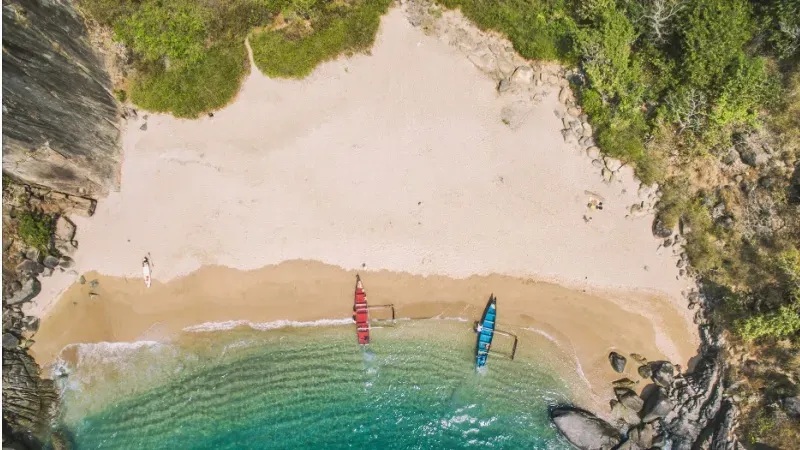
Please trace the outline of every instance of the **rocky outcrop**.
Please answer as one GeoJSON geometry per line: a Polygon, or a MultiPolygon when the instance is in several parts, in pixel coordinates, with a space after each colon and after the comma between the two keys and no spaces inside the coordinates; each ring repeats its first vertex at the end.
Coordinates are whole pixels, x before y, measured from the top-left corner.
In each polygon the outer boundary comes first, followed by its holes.
{"type": "Polygon", "coordinates": [[[12,0],[3,2],[3,170],[17,178],[75,195],[97,197],[118,189],[121,154],[119,142],[118,109],[112,93],[110,80],[101,61],[90,47],[84,22],[69,2],[58,0],[12,0]]]}
{"type": "MultiPolygon", "coordinates": [[[[664,430],[671,437],[673,450],[688,450],[708,439],[719,448],[733,448],[737,445],[735,439],[729,441],[727,437],[730,433],[723,430],[713,432],[717,424],[726,422],[726,416],[734,407],[729,401],[723,399],[724,389],[722,377],[724,362],[722,356],[720,339],[711,332],[708,325],[700,326],[701,344],[698,363],[690,374],[676,376],[669,389],[669,397],[675,406],[663,419],[664,430]],[[714,436],[725,436],[724,442],[713,442],[714,436]]],[[[733,423],[733,419],[727,421],[733,423]]]]}
{"type": "Polygon", "coordinates": [[[621,439],[620,433],[611,425],[587,411],[577,408],[564,406],[551,409],[551,418],[561,434],[571,443],[581,450],[610,450],[617,446],[621,439]]]}
{"type": "Polygon", "coordinates": [[[3,349],[3,421],[15,430],[29,430],[35,435],[46,435],[57,399],[55,388],[51,380],[45,380],[40,377],[40,369],[38,365],[28,353],[22,350],[9,350],[3,349]]]}
{"type": "MultiPolygon", "coordinates": [[[[694,369],[687,374],[675,373],[675,367],[669,361],[653,361],[639,367],[647,367],[646,371],[639,371],[650,376],[653,383],[644,389],[645,398],[641,398],[631,389],[636,384],[627,378],[614,383],[615,400],[611,401],[611,414],[617,421],[613,425],[581,410],[568,420],[560,419],[554,413],[553,421],[561,432],[579,449],[601,448],[609,442],[610,429],[623,431],[617,449],[632,450],[658,448],[669,448],[675,450],[688,450],[699,448],[718,450],[731,450],[741,448],[733,431],[736,425],[737,411],[733,403],[724,395],[722,342],[704,323],[700,328],[701,346],[694,369]],[[594,447],[588,444],[587,436],[593,436],[596,443],[594,447]],[[563,430],[565,423],[569,428],[563,430]]],[[[642,358],[637,358],[637,362],[647,362],[642,358]]],[[[565,415],[560,408],[558,414],[565,415]]]]}
{"type": "Polygon", "coordinates": [[[28,449],[38,449],[43,447],[42,442],[48,441],[51,433],[51,423],[57,407],[57,394],[53,381],[41,378],[40,368],[33,358],[26,352],[39,326],[38,318],[24,315],[19,305],[10,305],[4,301],[3,308],[3,344],[2,355],[3,361],[2,374],[3,448],[28,449]]]}
{"type": "Polygon", "coordinates": [[[77,246],[76,228],[66,215],[92,215],[95,205],[94,200],[50,190],[39,186],[24,185],[12,182],[3,187],[3,325],[2,333],[3,355],[3,448],[34,449],[42,448],[42,442],[48,442],[51,448],[68,448],[58,444],[50,427],[56,404],[56,394],[52,381],[41,378],[39,367],[27,352],[39,327],[39,318],[25,315],[22,311],[23,304],[34,298],[42,288],[37,277],[50,276],[56,271],[69,272],[74,263],[70,256],[77,246]],[[52,240],[48,246],[29,247],[20,231],[20,218],[25,214],[35,214],[41,217],[54,218],[52,240]]]}

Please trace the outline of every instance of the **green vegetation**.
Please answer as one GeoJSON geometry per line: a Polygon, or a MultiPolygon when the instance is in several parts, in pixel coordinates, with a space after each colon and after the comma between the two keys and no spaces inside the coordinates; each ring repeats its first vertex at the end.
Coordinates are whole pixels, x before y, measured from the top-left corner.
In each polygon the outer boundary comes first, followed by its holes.
{"type": "Polygon", "coordinates": [[[248,64],[244,41],[249,36],[256,66],[270,76],[301,77],[310,73],[317,64],[340,54],[365,50],[372,44],[378,28],[379,18],[389,5],[390,0],[342,0],[333,2],[322,0],[211,0],[203,3],[186,0],[80,0],[80,7],[96,21],[113,29],[115,38],[133,51],[135,74],[131,80],[129,92],[116,90],[118,101],[124,102],[128,93],[134,103],[147,110],[171,113],[178,117],[194,118],[204,112],[222,107],[234,97],[248,71],[248,64]]]}
{"type": "MultiPolygon", "coordinates": [[[[775,371],[787,370],[787,361],[800,360],[800,254],[800,40],[800,0],[561,0],[440,0],[447,7],[458,8],[480,26],[506,34],[523,57],[556,60],[579,69],[580,76],[571,80],[584,111],[590,118],[601,151],[632,164],[643,183],[659,183],[662,194],[658,207],[660,218],[670,229],[682,225],[691,272],[701,277],[714,300],[721,304],[714,319],[733,333],[733,337],[754,352],[771,349],[783,356],[771,359],[775,371]]],[[[796,425],[778,433],[766,433],[758,423],[777,423],[775,417],[755,414],[743,429],[778,446],[792,441],[785,436],[797,436],[796,425]]],[[[765,398],[774,390],[767,381],[752,381],[753,393],[765,398]]],[[[755,378],[768,376],[769,369],[755,378]]]]}
{"type": "Polygon", "coordinates": [[[573,61],[573,48],[577,26],[567,6],[570,2],[563,0],[543,0],[539,1],[517,0],[494,1],[490,0],[442,0],[440,3],[449,8],[459,8],[481,28],[498,30],[507,34],[518,52],[526,58],[552,60],[573,61]]]}
{"type": "Polygon", "coordinates": [[[46,253],[50,246],[51,237],[53,232],[53,226],[51,217],[43,214],[38,214],[26,211],[19,214],[18,218],[19,222],[19,226],[18,231],[21,238],[27,245],[37,248],[46,253]]]}
{"type": "Polygon", "coordinates": [[[296,2],[282,14],[287,21],[284,28],[253,32],[249,38],[255,63],[260,70],[271,77],[301,78],[309,75],[317,65],[340,54],[366,50],[371,47],[378,30],[380,15],[386,13],[390,0],[376,0],[366,1],[356,6],[334,2],[320,6],[315,2],[307,0],[303,2],[296,2]]]}
{"type": "Polygon", "coordinates": [[[749,317],[738,322],[738,327],[737,332],[744,338],[748,340],[753,340],[766,337],[775,338],[785,338],[793,335],[800,331],[800,314],[797,308],[790,306],[781,306],[779,310],[775,312],[771,312],[749,317]]]}

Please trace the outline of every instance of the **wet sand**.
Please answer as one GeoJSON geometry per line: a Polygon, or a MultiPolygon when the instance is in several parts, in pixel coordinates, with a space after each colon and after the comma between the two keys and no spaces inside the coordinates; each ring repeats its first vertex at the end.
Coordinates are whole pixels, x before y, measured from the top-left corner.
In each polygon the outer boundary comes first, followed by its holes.
{"type": "MultiPolygon", "coordinates": [[[[211,322],[245,321],[260,323],[280,320],[311,321],[322,319],[348,319],[352,313],[353,291],[356,272],[312,261],[293,261],[253,271],[241,271],[220,267],[208,267],[166,283],[156,282],[147,290],[141,280],[102,276],[95,273],[86,274],[87,284],[72,286],[44,320],[32,349],[38,361],[47,365],[56,360],[64,347],[74,343],[166,341],[186,336],[184,329],[211,322]],[[95,288],[89,286],[93,280],[99,281],[95,288]]],[[[590,383],[594,396],[605,398],[611,394],[608,382],[623,376],[612,371],[607,360],[608,351],[615,350],[624,354],[637,352],[652,360],[666,358],[684,365],[695,352],[692,335],[681,314],[662,298],[642,293],[575,291],[551,283],[498,275],[480,276],[457,279],[440,276],[416,276],[405,273],[360,271],[371,305],[394,303],[398,318],[422,319],[434,317],[477,320],[491,292],[498,297],[499,327],[518,333],[521,347],[545,337],[554,343],[564,362],[564,369],[590,383]]],[[[629,378],[637,379],[635,362],[628,364],[629,378]]],[[[375,311],[373,318],[388,317],[388,312],[375,311]]]]}

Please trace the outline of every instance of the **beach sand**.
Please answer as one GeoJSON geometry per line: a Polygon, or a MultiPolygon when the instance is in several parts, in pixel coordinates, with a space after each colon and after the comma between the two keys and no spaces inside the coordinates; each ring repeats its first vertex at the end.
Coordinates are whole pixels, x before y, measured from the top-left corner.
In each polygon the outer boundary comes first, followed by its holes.
{"type": "MultiPolygon", "coordinates": [[[[517,333],[521,346],[540,345],[543,337],[553,343],[554,351],[562,361],[561,369],[578,383],[589,385],[594,396],[601,401],[611,397],[610,382],[622,376],[611,369],[607,359],[608,351],[615,350],[626,355],[634,351],[652,360],[666,358],[684,364],[697,350],[681,314],[662,298],[621,292],[577,291],[546,282],[495,275],[456,279],[440,276],[423,276],[383,271],[373,272],[361,271],[370,304],[393,304],[400,319],[467,319],[463,332],[468,333],[472,321],[478,319],[491,292],[498,297],[498,327],[517,333]]],[[[321,319],[348,319],[351,315],[356,272],[312,261],[293,261],[248,272],[221,267],[205,267],[187,276],[164,283],[156,281],[149,290],[140,281],[87,273],[87,284],[72,286],[45,319],[33,350],[38,361],[48,364],[56,360],[64,347],[72,343],[151,341],[168,341],[186,336],[184,330],[214,330],[279,321],[309,322],[321,319]]],[[[635,363],[630,359],[625,376],[638,380],[635,363]]],[[[390,311],[372,312],[373,319],[390,318],[390,311]]]]}
{"type": "Polygon", "coordinates": [[[498,295],[502,323],[550,335],[565,352],[573,352],[593,387],[607,396],[609,388],[598,383],[614,378],[606,359],[609,349],[640,353],[652,359],[664,356],[683,365],[694,353],[697,341],[680,293],[692,284],[678,275],[677,258],[650,235],[651,216],[627,218],[629,205],[640,202],[631,169],[623,168],[619,182],[605,183],[586,155],[563,143],[557,89],[543,87],[540,100],[512,130],[500,117],[510,99],[498,95],[494,81],[476,69],[459,50],[411,26],[401,10],[394,9],[384,17],[372,54],[341,58],[321,65],[310,77],[299,81],[270,79],[253,70],[234,103],[210,117],[189,121],[155,113],[129,123],[125,134],[121,190],[99,201],[92,218],[74,217],[81,246],[75,256],[77,272],[99,280],[96,298],[89,300],[89,286],[74,284],[77,274],[44,280],[43,293],[26,310],[44,318],[33,349],[41,362],[52,362],[63,346],[70,343],[166,338],[188,326],[210,321],[348,318],[350,311],[355,270],[363,271],[371,302],[393,301],[402,317],[446,316],[476,318],[491,291],[498,295]],[[154,287],[146,291],[141,281],[141,259],[152,254],[154,287]],[[604,211],[588,212],[586,190],[599,193],[606,199],[604,211]]]}

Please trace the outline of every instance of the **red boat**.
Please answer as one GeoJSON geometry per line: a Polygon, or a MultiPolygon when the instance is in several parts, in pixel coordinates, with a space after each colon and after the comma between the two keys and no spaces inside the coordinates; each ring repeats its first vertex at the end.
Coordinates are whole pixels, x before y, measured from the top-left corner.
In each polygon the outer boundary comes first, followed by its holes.
{"type": "Polygon", "coordinates": [[[360,278],[357,274],[354,301],[354,312],[353,319],[356,324],[357,335],[359,344],[365,345],[370,343],[370,335],[369,316],[366,295],[360,278]]]}

